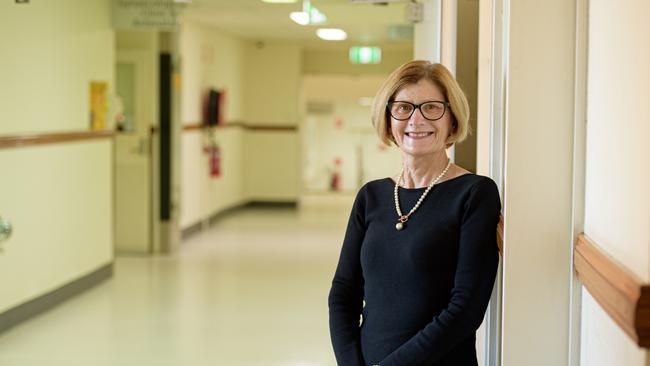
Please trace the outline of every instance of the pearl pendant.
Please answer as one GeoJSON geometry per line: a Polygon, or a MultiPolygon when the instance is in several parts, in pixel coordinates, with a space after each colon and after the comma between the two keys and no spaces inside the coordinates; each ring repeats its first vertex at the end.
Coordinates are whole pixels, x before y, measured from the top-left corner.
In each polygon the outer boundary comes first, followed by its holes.
{"type": "Polygon", "coordinates": [[[404,224],[402,222],[398,222],[395,226],[396,230],[400,231],[404,228],[404,224]]]}

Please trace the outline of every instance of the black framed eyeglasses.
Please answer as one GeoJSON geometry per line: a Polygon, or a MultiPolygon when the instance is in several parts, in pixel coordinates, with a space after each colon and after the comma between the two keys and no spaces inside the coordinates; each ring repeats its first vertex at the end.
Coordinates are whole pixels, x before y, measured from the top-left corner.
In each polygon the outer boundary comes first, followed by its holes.
{"type": "Polygon", "coordinates": [[[435,101],[430,101],[419,104],[415,104],[404,101],[392,101],[387,103],[387,110],[394,119],[401,121],[408,120],[412,115],[416,109],[419,109],[423,117],[428,120],[433,121],[441,119],[449,106],[449,102],[435,101]]]}

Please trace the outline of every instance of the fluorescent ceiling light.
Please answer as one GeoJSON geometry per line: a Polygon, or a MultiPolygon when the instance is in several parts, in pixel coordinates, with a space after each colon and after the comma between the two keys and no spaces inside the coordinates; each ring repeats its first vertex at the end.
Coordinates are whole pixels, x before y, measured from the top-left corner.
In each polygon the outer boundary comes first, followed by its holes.
{"type": "Polygon", "coordinates": [[[347,39],[347,33],[341,29],[335,28],[322,28],[317,30],[317,36],[323,40],[334,41],[341,41],[347,39]]]}
{"type": "Polygon", "coordinates": [[[298,1],[296,0],[262,0],[263,2],[268,3],[294,3],[298,1]]]}
{"type": "Polygon", "coordinates": [[[290,14],[290,18],[295,22],[301,25],[308,25],[310,22],[310,18],[308,13],[304,12],[291,12],[290,14]]]}
{"type": "Polygon", "coordinates": [[[309,23],[312,24],[322,24],[326,22],[327,21],[327,17],[321,12],[316,8],[308,4],[308,6],[306,6],[306,12],[308,13],[309,17],[309,23]]]}
{"type": "Polygon", "coordinates": [[[313,24],[313,25],[326,23],[327,17],[315,7],[311,5],[307,0],[303,4],[303,12],[294,12],[290,13],[290,18],[295,22],[301,25],[306,25],[313,24]]]}

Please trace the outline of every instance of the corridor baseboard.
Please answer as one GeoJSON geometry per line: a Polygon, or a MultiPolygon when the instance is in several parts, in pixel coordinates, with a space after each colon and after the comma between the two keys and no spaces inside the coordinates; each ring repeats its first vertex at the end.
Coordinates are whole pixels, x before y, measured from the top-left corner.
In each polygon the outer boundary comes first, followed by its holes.
{"type": "Polygon", "coordinates": [[[11,328],[51,309],[71,298],[95,286],[112,277],[113,273],[113,263],[111,262],[88,274],[61,287],[27,302],[6,311],[0,314],[0,333],[5,332],[11,328]]]}
{"type": "Polygon", "coordinates": [[[266,208],[289,209],[296,209],[298,205],[297,201],[290,200],[288,201],[249,201],[232,206],[213,214],[206,219],[205,222],[199,221],[182,229],[181,234],[181,240],[185,240],[194,235],[202,231],[206,226],[210,226],[224,217],[228,216],[237,211],[248,208],[266,208]]]}
{"type": "Polygon", "coordinates": [[[246,204],[245,207],[256,208],[289,208],[294,209],[298,207],[297,201],[291,200],[286,201],[251,201],[246,204]]]}

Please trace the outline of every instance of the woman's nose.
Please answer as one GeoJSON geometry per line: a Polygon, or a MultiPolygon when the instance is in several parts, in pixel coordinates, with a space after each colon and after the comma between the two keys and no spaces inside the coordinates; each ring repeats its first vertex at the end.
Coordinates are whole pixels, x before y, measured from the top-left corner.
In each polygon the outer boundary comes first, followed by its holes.
{"type": "Polygon", "coordinates": [[[416,108],[409,119],[409,123],[421,123],[426,121],[426,120],[423,116],[421,111],[420,108],[416,108]]]}

